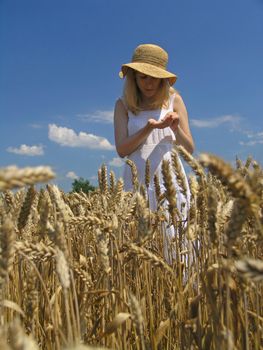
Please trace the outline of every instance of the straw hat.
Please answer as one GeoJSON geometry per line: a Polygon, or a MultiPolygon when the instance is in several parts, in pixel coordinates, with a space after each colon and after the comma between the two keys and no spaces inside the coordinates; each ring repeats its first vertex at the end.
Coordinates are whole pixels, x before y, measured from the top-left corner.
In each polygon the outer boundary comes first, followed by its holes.
{"type": "Polygon", "coordinates": [[[119,75],[123,79],[127,73],[128,69],[131,68],[141,73],[157,78],[168,78],[170,85],[174,84],[177,78],[177,76],[171,72],[167,71],[166,67],[168,62],[168,55],[166,51],[157,45],[149,44],[138,45],[133,54],[132,61],[131,63],[123,64],[121,68],[121,73],[120,71],[119,75]]]}

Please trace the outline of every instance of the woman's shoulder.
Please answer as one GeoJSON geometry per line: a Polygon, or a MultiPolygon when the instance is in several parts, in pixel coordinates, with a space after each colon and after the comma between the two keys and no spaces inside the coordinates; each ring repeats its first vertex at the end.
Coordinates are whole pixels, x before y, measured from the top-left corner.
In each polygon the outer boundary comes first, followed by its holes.
{"type": "Polygon", "coordinates": [[[128,112],[128,109],[124,99],[121,95],[120,97],[118,97],[115,103],[115,108],[117,107],[123,109],[125,109],[126,112],[128,112]]]}
{"type": "Polygon", "coordinates": [[[179,91],[172,87],[170,87],[169,94],[170,99],[173,98],[171,99],[179,98],[180,96],[180,95],[179,91]]]}
{"type": "Polygon", "coordinates": [[[175,88],[171,88],[169,92],[169,108],[174,110],[175,111],[183,109],[181,108],[186,108],[185,105],[185,104],[180,92],[179,91],[174,89],[175,88]]]}
{"type": "Polygon", "coordinates": [[[174,90],[173,94],[171,96],[172,102],[173,100],[173,105],[174,107],[182,105],[184,105],[184,103],[183,99],[181,95],[178,91],[174,90]]]}
{"type": "Polygon", "coordinates": [[[122,97],[119,97],[116,101],[115,103],[114,118],[115,119],[120,117],[121,115],[122,117],[124,116],[128,117],[128,110],[122,97]]]}

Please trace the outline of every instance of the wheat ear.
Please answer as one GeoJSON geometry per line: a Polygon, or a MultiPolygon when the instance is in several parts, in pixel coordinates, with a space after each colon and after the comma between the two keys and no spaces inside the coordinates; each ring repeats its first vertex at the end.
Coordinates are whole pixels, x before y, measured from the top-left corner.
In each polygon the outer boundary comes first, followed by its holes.
{"type": "Polygon", "coordinates": [[[126,163],[130,166],[132,174],[132,179],[133,187],[135,191],[138,191],[139,187],[138,174],[137,169],[135,164],[132,160],[128,159],[127,158],[126,163]]]}
{"type": "Polygon", "coordinates": [[[263,280],[263,261],[261,260],[257,260],[249,258],[245,258],[247,259],[240,260],[235,263],[236,268],[239,273],[253,281],[258,282],[263,280]]]}
{"type": "Polygon", "coordinates": [[[14,257],[15,247],[14,249],[14,244],[16,237],[13,224],[10,218],[6,218],[3,223],[0,229],[0,289],[2,289],[2,285],[5,279],[12,268],[14,257]]]}
{"type": "Polygon", "coordinates": [[[46,182],[54,178],[55,174],[50,167],[42,166],[37,167],[33,168],[34,167],[28,167],[20,169],[15,166],[11,166],[6,168],[0,169],[0,190],[6,190],[24,186],[27,185],[33,185],[40,182],[46,182]]]}

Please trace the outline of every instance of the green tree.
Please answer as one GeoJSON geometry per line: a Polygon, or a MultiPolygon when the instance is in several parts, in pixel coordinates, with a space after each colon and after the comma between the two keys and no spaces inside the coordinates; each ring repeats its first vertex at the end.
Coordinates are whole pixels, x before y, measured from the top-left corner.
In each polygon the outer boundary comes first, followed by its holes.
{"type": "Polygon", "coordinates": [[[81,177],[79,178],[74,180],[74,182],[72,184],[72,192],[81,192],[87,193],[95,190],[95,187],[90,184],[89,180],[85,180],[85,179],[81,177]]]}

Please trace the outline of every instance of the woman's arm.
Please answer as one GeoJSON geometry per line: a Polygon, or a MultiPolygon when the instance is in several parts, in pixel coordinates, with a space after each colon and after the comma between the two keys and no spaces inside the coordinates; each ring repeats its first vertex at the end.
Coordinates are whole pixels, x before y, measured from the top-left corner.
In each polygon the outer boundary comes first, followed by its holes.
{"type": "Polygon", "coordinates": [[[114,118],[115,142],[116,149],[118,154],[122,158],[130,154],[136,150],[145,140],[154,128],[154,121],[151,122],[151,118],[148,122],[144,127],[134,134],[128,137],[128,113],[123,103],[120,99],[115,103],[114,118]]]}
{"type": "Polygon", "coordinates": [[[179,94],[176,94],[174,101],[174,111],[178,114],[179,118],[179,123],[178,127],[174,130],[176,137],[176,142],[178,145],[182,145],[188,152],[193,153],[195,148],[194,142],[191,133],[189,126],[189,124],[188,115],[186,107],[182,98],[179,94]]]}

